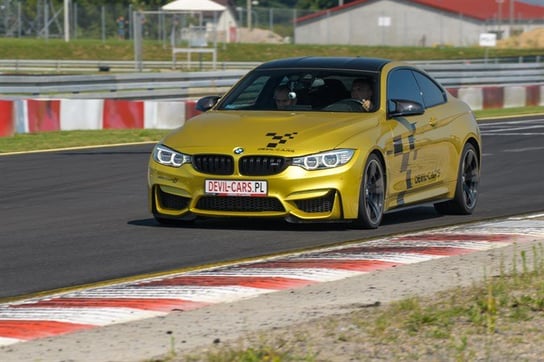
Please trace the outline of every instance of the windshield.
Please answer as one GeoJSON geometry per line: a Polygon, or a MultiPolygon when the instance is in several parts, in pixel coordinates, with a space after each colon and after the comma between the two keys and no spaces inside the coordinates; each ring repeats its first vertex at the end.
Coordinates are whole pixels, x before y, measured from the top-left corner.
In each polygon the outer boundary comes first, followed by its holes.
{"type": "Polygon", "coordinates": [[[254,71],[245,76],[224,98],[217,107],[221,110],[292,110],[323,111],[356,112],[366,111],[370,112],[375,111],[379,93],[376,73],[370,72],[355,72],[332,70],[291,69],[285,70],[260,70],[254,71]]]}

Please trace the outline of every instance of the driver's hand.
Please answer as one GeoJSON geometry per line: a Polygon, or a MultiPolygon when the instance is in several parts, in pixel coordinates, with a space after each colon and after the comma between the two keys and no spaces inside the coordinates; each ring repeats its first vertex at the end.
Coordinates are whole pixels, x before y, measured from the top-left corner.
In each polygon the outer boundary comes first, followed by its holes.
{"type": "Polygon", "coordinates": [[[363,99],[361,103],[365,111],[369,111],[371,107],[371,103],[370,100],[366,99],[363,99]]]}

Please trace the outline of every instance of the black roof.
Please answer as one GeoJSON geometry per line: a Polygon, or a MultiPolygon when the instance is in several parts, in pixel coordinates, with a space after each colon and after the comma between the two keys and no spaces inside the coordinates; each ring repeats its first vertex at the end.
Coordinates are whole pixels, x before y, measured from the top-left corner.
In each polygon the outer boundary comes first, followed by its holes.
{"type": "Polygon", "coordinates": [[[320,57],[310,56],[306,57],[288,58],[273,60],[262,64],[257,67],[256,70],[270,69],[275,68],[318,68],[337,69],[356,70],[379,71],[386,64],[392,61],[388,59],[363,57],[320,57]]]}

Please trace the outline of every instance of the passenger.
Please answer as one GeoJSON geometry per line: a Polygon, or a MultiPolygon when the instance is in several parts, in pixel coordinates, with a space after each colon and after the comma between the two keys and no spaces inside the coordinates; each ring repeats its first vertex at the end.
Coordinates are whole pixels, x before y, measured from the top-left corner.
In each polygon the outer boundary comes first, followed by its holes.
{"type": "Polygon", "coordinates": [[[280,85],[275,89],[274,94],[274,98],[276,105],[277,109],[288,109],[296,104],[297,101],[295,93],[290,91],[289,87],[286,85],[280,85]]]}
{"type": "Polygon", "coordinates": [[[354,80],[352,84],[351,93],[351,97],[360,101],[362,106],[364,110],[368,112],[373,109],[373,105],[371,100],[373,96],[373,89],[371,81],[368,79],[359,78],[354,80]]]}

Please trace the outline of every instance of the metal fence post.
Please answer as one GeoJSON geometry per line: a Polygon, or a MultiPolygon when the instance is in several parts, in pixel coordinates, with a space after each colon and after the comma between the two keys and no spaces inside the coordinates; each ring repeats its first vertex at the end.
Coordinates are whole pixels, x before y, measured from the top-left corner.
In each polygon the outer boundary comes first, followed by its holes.
{"type": "Polygon", "coordinates": [[[140,72],[143,70],[142,53],[142,22],[141,16],[144,16],[140,12],[136,11],[131,14],[133,14],[132,18],[133,28],[132,26],[133,32],[134,50],[135,66],[135,70],[140,72]]]}
{"type": "Polygon", "coordinates": [[[105,8],[102,4],[101,9],[101,26],[102,42],[105,42],[106,40],[106,21],[105,8]]]}

